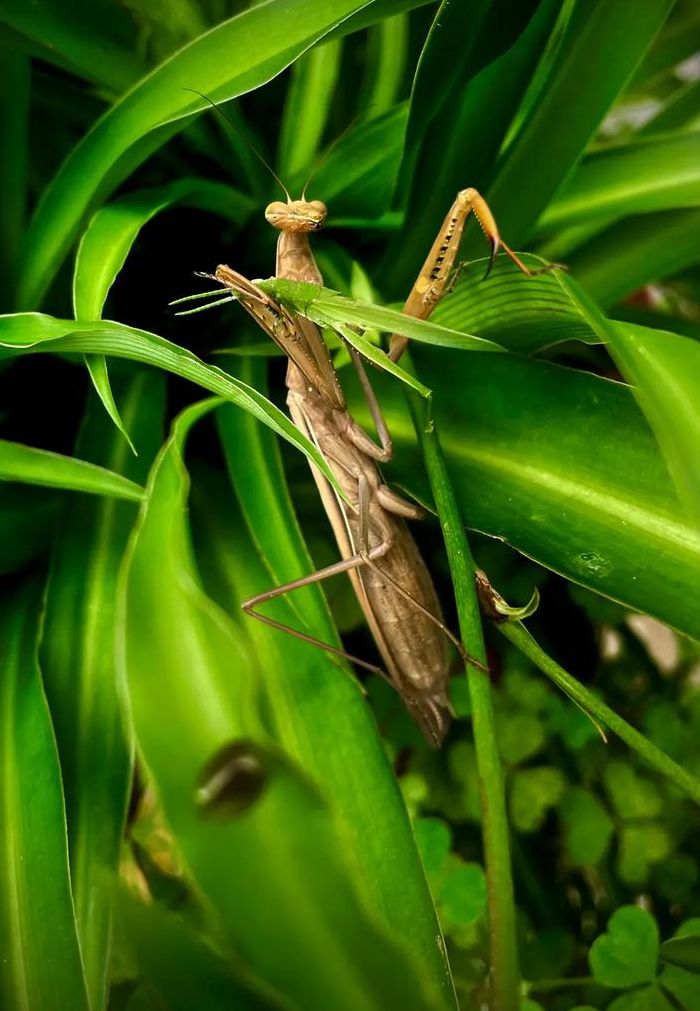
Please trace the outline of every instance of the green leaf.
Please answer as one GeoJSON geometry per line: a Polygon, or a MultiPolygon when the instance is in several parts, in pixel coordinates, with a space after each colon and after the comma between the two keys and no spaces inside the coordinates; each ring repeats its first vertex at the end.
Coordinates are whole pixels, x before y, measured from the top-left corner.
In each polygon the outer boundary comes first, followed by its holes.
{"type": "Polygon", "coordinates": [[[247,10],[213,28],[173,55],[137,84],[99,120],[76,147],[46,190],[26,236],[19,294],[20,308],[33,308],[39,302],[77,234],[86,214],[143,160],[187,124],[187,117],[203,108],[202,99],[193,100],[190,88],[208,95],[214,101],[224,101],[255,88],[277,75],[307,48],[354,11],[366,5],[364,0],[318,0],[311,10],[305,0],[272,0],[247,10]]]}
{"type": "Polygon", "coordinates": [[[233,378],[218,368],[206,364],[189,351],[152,333],[105,320],[90,322],[63,320],[39,313],[21,313],[0,316],[0,344],[15,354],[61,351],[111,355],[155,366],[187,379],[249,411],[308,455],[335,486],[335,479],[326,462],[311,443],[299,432],[286,415],[253,388],[233,378]]]}
{"type": "Polygon", "coordinates": [[[599,863],[606,851],[614,830],[614,823],[598,799],[591,793],[579,787],[571,787],[565,795],[560,807],[560,814],[565,827],[566,849],[571,860],[575,866],[594,866],[599,863]]]}
{"type": "Polygon", "coordinates": [[[690,129],[697,130],[700,125],[700,112],[698,99],[700,95],[700,82],[696,79],[688,82],[683,86],[679,87],[661,107],[659,111],[647,122],[640,132],[642,134],[668,133],[673,131],[690,129]]]}
{"type": "MultiPolygon", "coordinates": [[[[203,179],[191,178],[178,180],[164,187],[135,191],[104,207],[93,217],[82,238],[77,252],[73,283],[73,302],[76,319],[84,321],[101,319],[106,297],[142,227],[157,214],[175,205],[182,204],[212,211],[242,224],[252,209],[252,200],[228,186],[203,179]]],[[[129,435],[122,422],[112,394],[105,359],[101,356],[87,356],[86,363],[94,386],[112,420],[130,443],[129,435]]]]}
{"type": "Polygon", "coordinates": [[[574,5],[548,74],[540,83],[540,89],[516,135],[506,149],[486,195],[508,244],[522,245],[542,212],[577,163],[604,116],[623,87],[671,9],[673,0],[650,0],[641,8],[632,8],[626,0],[595,0],[585,6],[574,5]],[[600,73],[589,72],[592,65],[602,68],[600,73]]]}
{"type": "Polygon", "coordinates": [[[677,489],[691,517],[700,529],[700,470],[697,453],[700,442],[700,407],[697,394],[700,387],[700,343],[688,337],[630,324],[615,324],[611,349],[621,369],[631,384],[636,397],[657,437],[677,489]]]}
{"type": "MultiPolygon", "coordinates": [[[[695,593],[700,552],[700,537],[687,520],[653,438],[628,389],[619,384],[552,364],[505,355],[462,355],[453,351],[418,355],[420,379],[433,390],[433,410],[466,524],[509,543],[520,551],[578,583],[699,637],[700,625],[695,593]]],[[[411,426],[394,384],[378,376],[375,384],[395,447],[393,478],[425,500],[411,426]]],[[[351,412],[362,424],[369,416],[358,398],[351,399],[351,412]]]]}
{"type": "Polygon", "coordinates": [[[274,1011],[290,1007],[270,993],[263,997],[263,988],[228,962],[224,962],[181,918],[166,911],[154,903],[144,904],[124,892],[118,897],[117,912],[129,946],[141,975],[165,1003],[169,1011],[193,1011],[194,1007],[206,1011],[274,1011]]]}
{"type": "Polygon", "coordinates": [[[605,784],[617,813],[623,818],[632,819],[653,818],[661,813],[663,801],[660,792],[652,782],[639,775],[636,770],[623,760],[607,762],[603,775],[605,784]]]}
{"type": "Polygon", "coordinates": [[[284,180],[290,180],[296,175],[308,170],[316,156],[331,109],[331,105],[341,69],[342,40],[332,40],[301,56],[292,66],[290,83],[286,98],[280,133],[278,162],[280,176],[284,180]]]}
{"type": "Polygon", "coordinates": [[[700,974],[700,934],[675,937],[664,942],[661,947],[662,958],[668,963],[694,973],[700,974]]]}
{"type": "Polygon", "coordinates": [[[608,1007],[608,1011],[676,1011],[664,993],[655,983],[623,994],[616,998],[608,1007]]]}
{"type": "Polygon", "coordinates": [[[380,114],[385,113],[395,106],[402,87],[409,46],[410,20],[407,14],[398,14],[394,16],[386,18],[371,28],[368,34],[368,48],[370,55],[366,69],[361,98],[359,103],[361,107],[380,114]]]}
{"type": "MultiPolygon", "coordinates": [[[[187,479],[181,455],[188,428],[213,405],[204,402],[181,414],[153,469],[144,506],[123,573],[121,658],[127,683],[139,751],[154,780],[169,823],[196,884],[216,911],[222,930],[222,942],[239,953],[251,970],[306,1009],[383,1008],[396,1001],[404,1008],[428,1011],[413,961],[378,928],[355,891],[355,864],[318,790],[296,762],[270,743],[259,712],[260,674],[246,639],[230,618],[203,595],[194,567],[186,518],[187,479]],[[196,807],[195,788],[205,763],[231,740],[251,749],[264,772],[261,789],[240,814],[216,816],[196,807]],[[299,966],[314,963],[315,973],[299,972],[299,966]],[[269,916],[269,903],[274,901],[275,917],[269,916]]],[[[439,1006],[449,1007],[449,997],[443,996],[439,1006]]]]}
{"type": "Polygon", "coordinates": [[[132,452],[136,451],[130,436],[119,413],[111,386],[106,358],[100,355],[85,355],[85,363],[95,391],[99,397],[109,417],[126,440],[132,452]]]}
{"type": "Polygon", "coordinates": [[[619,218],[626,215],[700,205],[700,131],[642,139],[634,139],[628,143],[611,146],[589,154],[562,188],[539,220],[538,228],[544,231],[568,227],[584,222],[594,216],[619,218]]]}
{"type": "Polygon", "coordinates": [[[668,965],[663,971],[659,981],[666,993],[671,995],[674,999],[674,1004],[668,1001],[669,1006],[675,1011],[679,1006],[685,1011],[691,1011],[700,1004],[700,980],[697,974],[688,972],[683,969],[668,965]]]}
{"type": "MultiPolygon", "coordinates": [[[[501,351],[493,342],[472,335],[449,330],[444,327],[406,315],[399,311],[347,298],[327,289],[316,285],[279,278],[272,278],[259,283],[259,287],[295,313],[305,316],[322,327],[357,326],[364,328],[373,327],[388,333],[398,333],[419,341],[437,346],[486,351],[501,351]]],[[[390,364],[383,367],[406,380],[404,370],[390,364]]]]}
{"type": "Polygon", "coordinates": [[[700,208],[691,208],[633,216],[611,225],[565,257],[571,272],[580,284],[604,310],[608,308],[648,283],[660,281],[691,265],[700,262],[700,253],[696,239],[700,222],[700,208]]]}
{"type": "Polygon", "coordinates": [[[71,490],[135,501],[143,499],[143,488],[119,474],[82,460],[0,439],[0,480],[21,482],[71,490]]]}
{"type": "MultiPolygon", "coordinates": [[[[512,351],[528,353],[565,340],[596,342],[601,339],[582,310],[570,278],[561,270],[553,270],[535,277],[526,277],[504,256],[499,256],[488,279],[482,280],[489,260],[481,259],[470,263],[452,292],[438,304],[431,317],[432,322],[451,329],[495,340],[512,351]]],[[[523,253],[522,260],[533,270],[541,269],[546,260],[523,253]]]]}
{"type": "Polygon", "coordinates": [[[468,926],[476,922],[484,913],[486,909],[487,887],[485,874],[481,866],[475,863],[465,863],[455,860],[444,875],[439,892],[440,911],[443,924],[458,926],[468,926]]]}
{"type": "Polygon", "coordinates": [[[38,586],[27,584],[4,593],[0,609],[0,654],[3,658],[3,676],[0,682],[0,707],[3,783],[0,792],[0,849],[2,856],[0,890],[0,1004],[9,1011],[64,1011],[68,1008],[84,1011],[88,1008],[70,889],[62,789],[56,747],[36,654],[42,598],[38,586]]]}
{"type": "MultiPolygon", "coordinates": [[[[318,649],[251,619],[244,619],[256,653],[260,658],[266,694],[278,739],[334,800],[341,828],[372,905],[391,929],[400,924],[403,943],[416,965],[427,965],[432,978],[440,981],[443,1004],[451,1007],[451,989],[439,940],[440,933],[403,802],[367,704],[346,666],[318,649]]],[[[220,436],[229,472],[256,551],[241,538],[241,522],[231,520],[231,504],[226,500],[216,509],[216,499],[204,489],[203,521],[211,545],[209,555],[225,591],[220,598],[229,611],[238,611],[241,600],[315,571],[293,511],[274,437],[247,415],[224,406],[216,413],[220,436]]],[[[340,644],[319,585],[308,585],[264,606],[266,614],[333,645],[340,644]]],[[[261,362],[238,362],[239,375],[263,389],[261,362]]]]}
{"type": "Polygon", "coordinates": [[[622,906],[609,919],[606,932],[595,940],[589,952],[589,962],[594,978],[602,985],[615,988],[626,988],[651,981],[655,978],[659,947],[658,927],[654,918],[649,912],[636,906],[622,906]]]}
{"type": "Polygon", "coordinates": [[[498,746],[501,756],[505,762],[511,765],[516,765],[527,760],[539,751],[544,744],[546,739],[544,724],[538,717],[532,714],[520,712],[501,713],[497,719],[498,733],[498,746]]]}
{"type": "Polygon", "coordinates": [[[179,205],[197,208],[221,215],[241,225],[246,221],[254,206],[253,200],[229,186],[200,178],[183,178],[165,186],[132,192],[100,209],[91,220],[83,235],[77,252],[73,282],[73,302],[76,319],[83,321],[100,320],[108,293],[141,230],[148,221],[169,208],[179,205]]]}
{"type": "Polygon", "coordinates": [[[539,829],[550,808],[559,802],[566,785],[563,774],[556,768],[543,766],[538,768],[518,769],[513,776],[510,793],[509,802],[511,817],[515,828],[523,832],[533,832],[539,829]]]}
{"type": "Polygon", "coordinates": [[[437,818],[419,818],[413,825],[418,847],[426,873],[431,878],[437,878],[443,869],[450,850],[452,835],[450,827],[445,821],[437,818]]]}
{"type": "MultiPolygon", "coordinates": [[[[132,506],[107,499],[85,499],[66,504],[57,533],[47,594],[45,625],[41,648],[42,668],[59,750],[66,800],[72,889],[86,979],[92,1007],[103,1007],[108,971],[111,937],[111,908],[119,864],[126,808],[131,787],[132,737],[120,705],[114,658],[114,628],[117,572],[137,513],[132,506]]],[[[164,404],[164,385],[160,375],[142,369],[118,384],[119,400],[141,452],[135,460],[93,396],[90,400],[78,442],[77,451],[145,483],[149,463],[159,446],[164,404]]]]}
{"type": "Polygon", "coordinates": [[[639,886],[647,881],[652,865],[664,861],[672,850],[672,839],[664,826],[656,823],[648,823],[639,825],[632,824],[624,825],[619,833],[619,846],[617,858],[617,869],[621,880],[631,885],[639,886]]]}

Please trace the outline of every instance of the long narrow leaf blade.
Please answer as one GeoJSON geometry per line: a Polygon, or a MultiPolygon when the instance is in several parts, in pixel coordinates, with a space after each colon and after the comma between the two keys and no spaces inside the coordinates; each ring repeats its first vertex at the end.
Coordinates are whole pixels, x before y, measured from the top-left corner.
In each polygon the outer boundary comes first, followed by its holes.
{"type": "Polygon", "coordinates": [[[37,661],[41,592],[35,584],[3,591],[0,607],[0,654],[3,659],[3,675],[0,681],[0,711],[2,751],[0,802],[0,951],[0,1002],[6,1011],[64,1011],[68,1008],[84,1011],[88,1008],[70,889],[62,787],[54,737],[37,661]]]}
{"type": "Polygon", "coordinates": [[[119,474],[86,461],[0,439],[0,480],[13,481],[78,491],[136,501],[143,499],[143,489],[137,484],[119,474]]]}
{"type": "Polygon", "coordinates": [[[298,430],[284,413],[254,389],[229,376],[219,368],[206,364],[189,351],[154,334],[108,321],[83,322],[71,320],[62,320],[40,313],[20,313],[0,317],[0,346],[7,349],[6,354],[14,354],[64,351],[88,354],[111,355],[154,366],[185,378],[249,411],[308,455],[334,485],[335,479],[327,464],[318,451],[298,430]]]}
{"type": "Polygon", "coordinates": [[[212,604],[200,588],[193,563],[186,516],[187,477],[181,456],[188,428],[212,406],[206,403],[192,407],[180,416],[151,473],[148,498],[130,548],[122,585],[122,657],[139,750],[154,780],[168,820],[199,887],[216,910],[227,943],[234,946],[254,972],[309,1011],[379,1009],[396,1002],[403,1008],[428,1011],[408,957],[377,928],[355,895],[350,860],[317,789],[293,762],[271,745],[263,729],[253,659],[245,641],[228,616],[212,604]],[[262,767],[261,789],[239,815],[209,817],[196,803],[195,789],[204,765],[224,745],[232,741],[247,742],[262,767]],[[314,964],[314,973],[299,972],[299,966],[314,964]],[[275,916],[270,918],[267,897],[274,902],[275,916]]]}
{"type": "MultiPolygon", "coordinates": [[[[131,785],[131,734],[119,700],[114,654],[114,627],[117,572],[137,511],[131,503],[89,499],[66,505],[56,537],[47,595],[45,624],[41,650],[42,669],[57,739],[65,787],[72,886],[86,980],[92,1008],[102,1008],[106,997],[112,928],[111,910],[118,873],[125,814],[131,785]]],[[[149,464],[159,446],[164,404],[163,378],[149,370],[134,371],[116,386],[122,411],[138,445],[139,455],[136,459],[93,397],[89,403],[78,444],[80,453],[145,483],[149,464]]]]}

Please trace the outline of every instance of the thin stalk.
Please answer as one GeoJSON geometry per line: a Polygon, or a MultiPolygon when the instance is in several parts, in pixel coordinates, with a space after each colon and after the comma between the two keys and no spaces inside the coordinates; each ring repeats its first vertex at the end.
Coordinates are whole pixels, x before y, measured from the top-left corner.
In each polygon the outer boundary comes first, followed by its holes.
{"type": "MultiPolygon", "coordinates": [[[[516,936],[515,908],[510,855],[509,830],[506,809],[504,772],[498,751],[491,686],[488,675],[472,665],[467,665],[466,670],[471,702],[473,729],[481,800],[483,843],[488,886],[488,898],[492,1000],[493,1011],[517,1011],[520,1003],[520,977],[516,936]]],[[[437,432],[426,404],[413,397],[410,401],[415,426],[421,442],[427,471],[442,529],[455,591],[461,638],[470,654],[481,663],[486,663],[486,653],[475,586],[475,566],[453,489],[448,475],[437,432]]]]}
{"type": "Polygon", "coordinates": [[[507,622],[497,625],[498,630],[526,656],[567,695],[600,723],[618,736],[649,765],[668,779],[700,805],[700,781],[683,768],[610,708],[593,693],[569,674],[545,653],[520,622],[507,622]]]}

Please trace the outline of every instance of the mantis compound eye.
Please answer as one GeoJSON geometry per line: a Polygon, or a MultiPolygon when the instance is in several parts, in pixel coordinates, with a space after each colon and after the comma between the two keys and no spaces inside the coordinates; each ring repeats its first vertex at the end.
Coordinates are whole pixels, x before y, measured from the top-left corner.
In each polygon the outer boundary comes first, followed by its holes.
{"type": "Polygon", "coordinates": [[[287,219],[289,215],[289,208],[288,204],[281,201],[274,201],[268,205],[265,211],[265,217],[267,221],[275,227],[284,228],[287,219]]]}

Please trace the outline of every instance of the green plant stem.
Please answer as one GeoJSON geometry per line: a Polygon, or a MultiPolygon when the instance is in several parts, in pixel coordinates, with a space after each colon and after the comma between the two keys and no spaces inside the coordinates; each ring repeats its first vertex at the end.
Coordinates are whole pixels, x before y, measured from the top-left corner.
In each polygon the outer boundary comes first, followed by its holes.
{"type": "Polygon", "coordinates": [[[636,730],[595,695],[569,674],[545,653],[520,622],[508,622],[497,625],[499,631],[574,701],[603,725],[613,732],[654,769],[663,775],[700,805],[700,781],[680,766],[642,734],[636,730]]]}
{"type": "Polygon", "coordinates": [[[547,979],[528,983],[527,988],[528,994],[533,992],[544,993],[562,989],[567,989],[592,985],[603,986],[591,976],[586,976],[582,977],[576,977],[556,979],[547,979]]]}
{"type": "MultiPolygon", "coordinates": [[[[471,702],[473,729],[480,789],[485,863],[487,875],[493,1011],[518,1011],[520,980],[516,935],[515,910],[506,807],[504,773],[497,747],[491,688],[488,673],[469,663],[466,668],[471,702]]],[[[475,566],[435,428],[427,405],[413,396],[411,407],[442,529],[455,590],[461,637],[471,656],[482,664],[486,664],[486,653],[474,578],[475,566]]]]}

